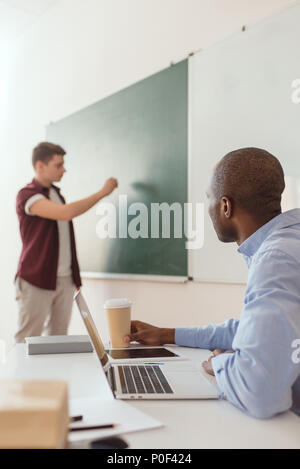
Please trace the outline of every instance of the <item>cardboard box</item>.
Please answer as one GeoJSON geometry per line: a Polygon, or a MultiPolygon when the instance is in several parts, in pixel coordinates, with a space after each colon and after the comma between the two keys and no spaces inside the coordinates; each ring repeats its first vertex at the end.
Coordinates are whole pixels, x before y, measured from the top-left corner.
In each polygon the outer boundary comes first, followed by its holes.
{"type": "Polygon", "coordinates": [[[39,449],[61,449],[67,447],[67,441],[69,422],[67,383],[62,381],[22,381],[0,380],[0,448],[13,449],[19,448],[26,449],[32,448],[39,449]]]}

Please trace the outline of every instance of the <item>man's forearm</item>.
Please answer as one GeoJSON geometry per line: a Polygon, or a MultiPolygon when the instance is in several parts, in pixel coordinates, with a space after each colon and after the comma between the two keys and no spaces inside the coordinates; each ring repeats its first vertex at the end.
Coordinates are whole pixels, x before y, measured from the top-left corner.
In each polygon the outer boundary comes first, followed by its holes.
{"type": "Polygon", "coordinates": [[[67,219],[71,220],[72,219],[84,213],[90,209],[106,195],[103,190],[101,190],[96,193],[88,197],[75,202],[71,203],[65,205],[65,209],[67,214],[67,219]]]}
{"type": "Polygon", "coordinates": [[[86,198],[72,203],[66,204],[62,204],[53,202],[45,198],[36,201],[30,208],[31,214],[44,218],[55,220],[69,221],[78,216],[86,212],[104,197],[108,194],[102,189],[96,193],[86,198]]]}
{"type": "Polygon", "coordinates": [[[224,350],[232,348],[232,344],[239,322],[238,320],[231,319],[221,324],[212,324],[202,327],[198,327],[176,328],[175,335],[175,343],[182,346],[193,347],[213,350],[218,348],[224,350]]]}

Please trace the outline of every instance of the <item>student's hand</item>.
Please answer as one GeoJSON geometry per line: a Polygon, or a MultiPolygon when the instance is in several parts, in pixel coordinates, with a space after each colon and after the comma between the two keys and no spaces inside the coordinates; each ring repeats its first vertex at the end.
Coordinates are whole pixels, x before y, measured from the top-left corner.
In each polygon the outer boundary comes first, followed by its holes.
{"type": "Polygon", "coordinates": [[[214,371],[212,365],[212,359],[218,355],[225,353],[234,353],[234,351],[232,350],[226,350],[226,351],[219,349],[215,349],[212,353],[212,355],[208,360],[203,362],[202,365],[204,369],[209,375],[214,376],[215,376],[214,371]]]}
{"type": "Polygon", "coordinates": [[[167,329],[161,328],[139,321],[131,321],[131,331],[130,336],[125,336],[124,339],[125,342],[136,341],[142,344],[147,345],[151,345],[156,346],[161,345],[167,343],[174,343],[175,329],[167,329]]]}
{"type": "Polygon", "coordinates": [[[117,179],[113,178],[109,178],[105,183],[102,189],[103,195],[103,196],[107,196],[112,193],[115,189],[116,188],[118,187],[118,183],[117,179]]]}

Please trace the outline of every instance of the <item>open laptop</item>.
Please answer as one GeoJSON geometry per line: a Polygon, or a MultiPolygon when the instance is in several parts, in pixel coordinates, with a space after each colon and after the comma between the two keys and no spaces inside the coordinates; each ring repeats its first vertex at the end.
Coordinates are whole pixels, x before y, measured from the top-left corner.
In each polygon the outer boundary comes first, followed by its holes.
{"type": "Polygon", "coordinates": [[[74,300],[76,301],[78,308],[107,379],[115,397],[119,399],[218,399],[219,393],[218,387],[209,381],[201,370],[201,363],[194,363],[190,361],[179,362],[168,362],[161,364],[144,364],[140,363],[132,364],[111,364],[87,305],[81,292],[79,290],[75,295],[74,300]]]}

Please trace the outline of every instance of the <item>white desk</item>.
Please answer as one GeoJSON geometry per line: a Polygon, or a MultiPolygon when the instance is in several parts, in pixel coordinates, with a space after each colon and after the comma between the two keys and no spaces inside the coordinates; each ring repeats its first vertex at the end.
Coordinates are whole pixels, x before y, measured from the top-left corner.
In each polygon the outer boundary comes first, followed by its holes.
{"type": "MultiPolygon", "coordinates": [[[[226,401],[203,400],[179,401],[127,401],[133,406],[161,421],[165,426],[159,429],[127,434],[124,436],[132,449],[139,448],[149,448],[153,449],[166,448],[278,448],[300,448],[300,418],[291,412],[287,412],[268,420],[258,420],[247,416],[226,401]]],[[[16,345],[10,353],[6,364],[0,366],[0,378],[21,379],[62,379],[68,381],[70,398],[79,397],[97,396],[100,385],[103,391],[103,380],[100,379],[102,371],[95,353],[28,356],[25,353],[25,345],[16,345]]],[[[206,350],[174,347],[186,357],[203,362],[211,353],[206,350]]],[[[105,392],[111,393],[108,384],[105,392]]]]}

